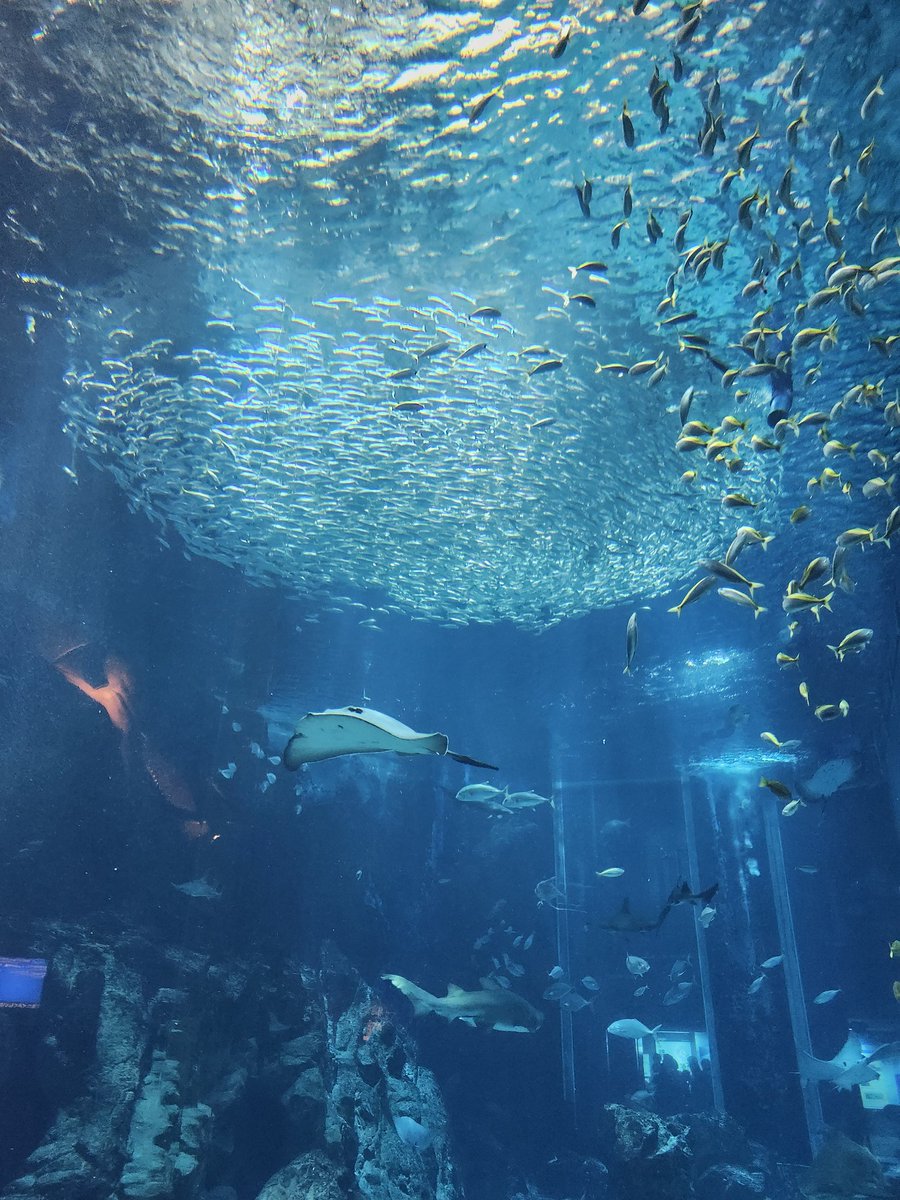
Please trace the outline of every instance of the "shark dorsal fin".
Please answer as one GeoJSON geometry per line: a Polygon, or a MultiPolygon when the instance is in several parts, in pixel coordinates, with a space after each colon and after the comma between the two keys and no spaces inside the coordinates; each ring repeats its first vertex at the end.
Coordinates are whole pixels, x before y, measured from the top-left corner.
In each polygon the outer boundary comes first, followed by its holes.
{"type": "Polygon", "coordinates": [[[454,983],[448,983],[447,990],[447,995],[450,996],[458,995],[464,992],[464,989],[454,983]]]}

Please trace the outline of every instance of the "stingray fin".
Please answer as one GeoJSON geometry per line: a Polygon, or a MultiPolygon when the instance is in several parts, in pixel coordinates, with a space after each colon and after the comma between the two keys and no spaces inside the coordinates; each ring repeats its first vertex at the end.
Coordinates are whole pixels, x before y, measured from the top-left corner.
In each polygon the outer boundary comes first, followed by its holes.
{"type": "Polygon", "coordinates": [[[500,770],[497,766],[480,761],[470,757],[447,750],[446,752],[447,756],[460,763],[488,770],[496,771],[500,770]]]}

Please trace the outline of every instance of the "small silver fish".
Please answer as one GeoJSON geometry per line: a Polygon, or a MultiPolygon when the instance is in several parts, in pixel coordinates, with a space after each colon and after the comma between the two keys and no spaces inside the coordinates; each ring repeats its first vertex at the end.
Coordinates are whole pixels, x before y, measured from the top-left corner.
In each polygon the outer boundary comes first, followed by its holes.
{"type": "Polygon", "coordinates": [[[813,1003],[817,1005],[821,1005],[826,1004],[834,1000],[841,990],[842,989],[830,989],[820,993],[814,998],[813,1003]]]}
{"type": "Polygon", "coordinates": [[[631,667],[637,647],[638,641],[638,636],[637,613],[633,612],[629,618],[626,629],[626,662],[623,673],[631,675],[631,667]]]}

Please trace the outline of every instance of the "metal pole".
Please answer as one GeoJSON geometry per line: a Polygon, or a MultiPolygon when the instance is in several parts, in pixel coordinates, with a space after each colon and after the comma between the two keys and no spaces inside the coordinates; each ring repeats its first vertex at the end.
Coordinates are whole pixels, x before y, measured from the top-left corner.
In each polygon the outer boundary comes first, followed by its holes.
{"type": "MultiPolygon", "coordinates": [[[[797,1053],[812,1054],[808,1020],[786,875],[778,808],[774,803],[763,803],[764,824],[770,868],[773,884],[773,892],[791,1023],[797,1053]]],[[[825,1126],[818,1083],[811,1080],[803,1081],[801,1076],[801,1085],[810,1144],[814,1155],[824,1142],[825,1126]]]]}
{"type": "MultiPolygon", "coordinates": [[[[557,888],[567,899],[567,876],[565,834],[565,802],[562,782],[557,780],[553,783],[554,811],[554,831],[555,877],[557,888]]],[[[570,1011],[560,1007],[562,1075],[563,1079],[563,1099],[573,1105],[573,1115],[577,1124],[575,1069],[574,1058],[573,1019],[570,1011]]],[[[566,899],[561,907],[557,907],[557,961],[568,980],[570,973],[569,936],[569,916],[566,899]]]]}
{"type": "MultiPolygon", "coordinates": [[[[704,930],[699,921],[699,911],[694,906],[694,927],[698,968],[700,976],[705,1022],[710,1054],[711,1079],[714,1105],[718,1112],[725,1113],[724,1094],[718,1053],[715,1016],[712,995],[708,956],[704,930]]],[[[681,779],[688,866],[691,886],[700,887],[699,865],[696,845],[694,816],[690,784],[683,774],[681,779]]]]}

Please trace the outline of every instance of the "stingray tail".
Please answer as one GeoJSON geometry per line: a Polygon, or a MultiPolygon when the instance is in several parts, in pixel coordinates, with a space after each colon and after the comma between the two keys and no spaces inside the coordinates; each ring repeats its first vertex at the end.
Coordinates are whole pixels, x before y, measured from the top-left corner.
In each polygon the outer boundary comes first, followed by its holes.
{"type": "Polygon", "coordinates": [[[487,770],[498,771],[498,767],[464,755],[447,750],[447,756],[460,763],[487,770]]]}

